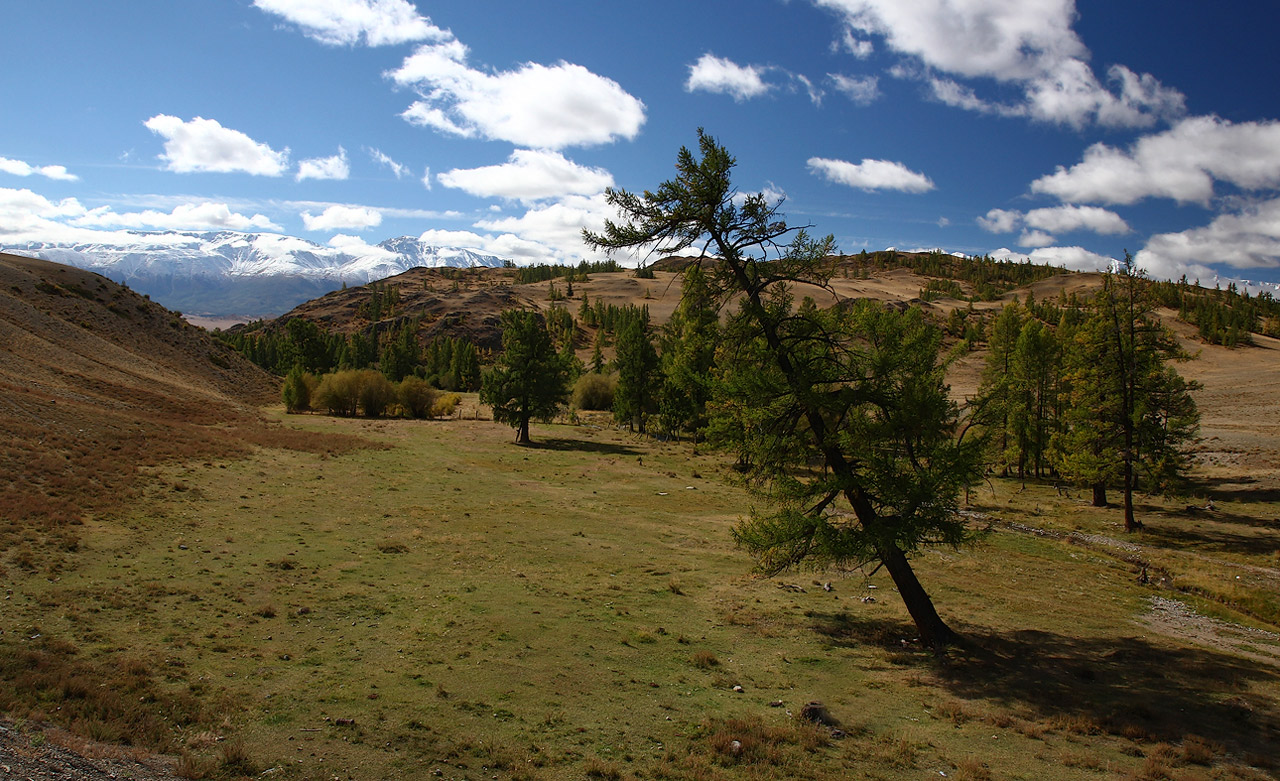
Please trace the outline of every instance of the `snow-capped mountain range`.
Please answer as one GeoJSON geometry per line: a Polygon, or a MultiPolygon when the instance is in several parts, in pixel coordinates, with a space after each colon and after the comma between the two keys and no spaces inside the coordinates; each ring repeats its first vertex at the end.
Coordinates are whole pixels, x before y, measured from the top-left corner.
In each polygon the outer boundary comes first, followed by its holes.
{"type": "Polygon", "coordinates": [[[227,232],[131,232],[138,240],[128,244],[61,244],[38,242],[2,247],[7,251],[41,258],[90,270],[147,294],[169,308],[200,315],[254,317],[279,315],[300,303],[346,285],[360,285],[395,275],[415,267],[467,267],[504,265],[505,259],[470,249],[428,245],[414,237],[405,236],[370,245],[354,239],[349,243],[330,247],[289,235],[227,232]]]}

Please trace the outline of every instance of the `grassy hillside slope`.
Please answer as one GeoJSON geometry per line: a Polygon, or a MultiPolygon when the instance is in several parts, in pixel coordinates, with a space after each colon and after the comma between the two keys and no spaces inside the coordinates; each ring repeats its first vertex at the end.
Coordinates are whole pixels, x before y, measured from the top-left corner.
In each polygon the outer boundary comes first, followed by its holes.
{"type": "Polygon", "coordinates": [[[74,535],[65,526],[130,495],[139,466],[160,464],[167,460],[245,451],[247,444],[266,435],[257,407],[278,397],[277,381],[198,328],[188,325],[180,316],[96,274],[50,262],[0,254],[0,496],[4,497],[0,542],[10,544],[21,538],[27,520],[42,527],[62,529],[63,545],[74,546],[74,535]]]}

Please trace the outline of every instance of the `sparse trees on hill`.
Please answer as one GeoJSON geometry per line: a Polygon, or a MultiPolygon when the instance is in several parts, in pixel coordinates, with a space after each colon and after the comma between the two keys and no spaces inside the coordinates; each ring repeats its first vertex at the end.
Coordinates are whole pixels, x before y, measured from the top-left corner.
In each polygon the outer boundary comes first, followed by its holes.
{"type": "Polygon", "coordinates": [[[979,396],[995,465],[1040,477],[1052,471],[1091,489],[1094,506],[1107,506],[1107,488],[1119,486],[1123,494],[1126,531],[1142,528],[1134,515],[1132,496],[1141,478],[1150,490],[1168,491],[1182,480],[1188,466],[1185,446],[1195,435],[1199,416],[1191,393],[1199,386],[1182,378],[1168,362],[1187,359],[1171,333],[1154,317],[1154,289],[1126,256],[1123,266],[1105,276],[1102,289],[1087,304],[1061,296],[1056,305],[1028,298],[1026,306],[1008,305],[992,323],[988,355],[979,396]]]}
{"type": "Polygon", "coordinates": [[[955,639],[912,570],[907,556],[929,543],[955,544],[966,538],[966,526],[956,511],[959,492],[977,478],[978,450],[957,436],[957,409],[947,396],[938,357],[941,337],[916,309],[901,313],[872,306],[838,307],[824,311],[812,306],[793,307],[789,287],[798,282],[827,286],[833,240],[814,241],[789,227],[761,194],[740,199],[729,178],[734,159],[710,137],[699,131],[700,158],[684,147],[679,152],[676,177],[641,195],[609,188],[606,197],[625,222],[607,221],[603,233],[583,232],[587,244],[607,251],[652,246],[669,255],[696,246],[719,258],[708,275],[708,289],[721,305],[736,294],[742,302],[725,343],[736,348],[720,407],[752,423],[739,430],[747,483],[772,509],[756,511],[734,534],[770,573],[810,563],[852,565],[877,560],[887,567],[926,645],[940,647],[955,639]]]}
{"type": "Polygon", "coordinates": [[[501,314],[503,351],[493,367],[483,373],[480,400],[492,406],[495,420],[511,425],[517,431],[516,443],[530,444],[529,424],[532,419],[550,419],[559,411],[568,394],[568,368],[561,353],[557,352],[540,313],[528,310],[507,310],[501,314]]]}

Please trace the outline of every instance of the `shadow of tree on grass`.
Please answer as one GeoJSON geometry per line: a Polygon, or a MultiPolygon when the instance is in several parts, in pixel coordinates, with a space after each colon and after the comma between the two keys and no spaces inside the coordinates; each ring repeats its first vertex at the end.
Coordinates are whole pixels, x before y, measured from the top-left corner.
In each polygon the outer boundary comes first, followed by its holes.
{"type": "Polygon", "coordinates": [[[568,438],[542,438],[534,441],[526,446],[532,449],[537,449],[570,452],[581,452],[620,456],[641,456],[643,452],[629,445],[568,438]]]}
{"type": "Polygon", "coordinates": [[[1280,761],[1275,747],[1280,745],[1280,715],[1275,700],[1256,691],[1256,684],[1280,684],[1280,669],[1201,647],[1178,647],[1140,637],[1077,637],[1035,630],[1000,631],[981,627],[960,627],[965,643],[938,658],[911,642],[916,630],[907,622],[862,619],[846,613],[811,614],[811,628],[837,646],[877,645],[885,649],[890,663],[928,669],[936,685],[961,698],[986,700],[1024,718],[1050,723],[1069,721],[1082,731],[1111,734],[1134,740],[1150,739],[1178,743],[1193,735],[1213,742],[1251,764],[1275,771],[1280,761]]]}

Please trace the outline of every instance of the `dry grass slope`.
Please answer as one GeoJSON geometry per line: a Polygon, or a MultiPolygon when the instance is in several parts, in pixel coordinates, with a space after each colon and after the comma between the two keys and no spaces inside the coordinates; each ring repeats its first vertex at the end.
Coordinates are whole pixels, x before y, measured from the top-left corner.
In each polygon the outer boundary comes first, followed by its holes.
{"type": "MultiPolygon", "coordinates": [[[[180,459],[203,459],[244,454],[252,443],[270,441],[273,429],[263,424],[257,407],[278,397],[277,381],[174,313],[96,274],[46,261],[0,254],[0,494],[3,498],[0,539],[6,550],[0,563],[32,566],[30,546],[48,541],[72,551],[78,542],[70,526],[96,512],[119,505],[134,494],[138,469],[180,459]],[[32,526],[52,535],[36,539],[32,526]]],[[[286,432],[301,447],[305,438],[286,432]]]]}

